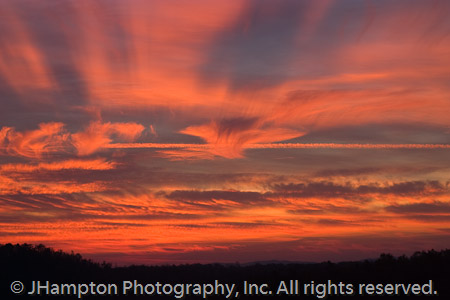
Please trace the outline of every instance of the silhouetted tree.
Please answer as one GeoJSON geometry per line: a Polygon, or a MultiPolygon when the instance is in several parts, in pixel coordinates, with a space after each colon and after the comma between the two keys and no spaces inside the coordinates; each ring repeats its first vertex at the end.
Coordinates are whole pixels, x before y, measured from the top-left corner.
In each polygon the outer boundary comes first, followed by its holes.
{"type": "MultiPolygon", "coordinates": [[[[403,255],[397,258],[388,253],[382,253],[378,259],[350,262],[333,263],[329,261],[322,263],[305,264],[297,263],[249,264],[245,265],[235,264],[201,264],[162,266],[154,266],[134,265],[126,267],[114,267],[108,262],[97,263],[84,258],[78,253],[66,253],[60,250],[56,251],[41,244],[37,245],[24,244],[20,245],[5,244],[0,246],[0,279],[1,284],[0,299],[7,299],[12,295],[9,289],[9,285],[12,281],[19,280],[26,282],[37,280],[43,281],[48,280],[54,283],[89,283],[90,281],[120,284],[124,280],[137,280],[144,283],[154,283],[158,281],[166,283],[211,283],[217,280],[223,283],[236,283],[241,291],[244,280],[259,284],[268,283],[272,290],[276,290],[281,280],[298,280],[301,285],[313,281],[317,284],[325,283],[329,280],[335,283],[343,282],[357,285],[361,283],[426,283],[433,279],[434,288],[440,294],[431,296],[431,298],[450,299],[450,250],[435,251],[434,249],[427,251],[416,252],[410,257],[403,255]]],[[[302,298],[318,299],[317,295],[296,295],[302,298]]],[[[389,299],[400,299],[400,296],[385,296],[389,299]]],[[[208,297],[208,299],[225,299],[222,297],[208,297]]],[[[421,297],[413,296],[406,299],[416,299],[421,297]]],[[[283,300],[283,296],[272,296],[283,300]]],[[[375,299],[386,298],[377,295],[375,299]]],[[[357,295],[349,299],[358,299],[357,295]]],[[[166,298],[174,299],[173,295],[166,298]]],[[[192,299],[202,299],[196,296],[192,299]]]]}

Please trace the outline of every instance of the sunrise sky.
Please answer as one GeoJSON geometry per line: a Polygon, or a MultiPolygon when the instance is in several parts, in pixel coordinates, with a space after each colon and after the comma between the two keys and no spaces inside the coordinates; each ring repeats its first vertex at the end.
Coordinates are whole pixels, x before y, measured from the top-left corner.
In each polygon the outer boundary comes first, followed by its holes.
{"type": "Polygon", "coordinates": [[[429,0],[217,1],[203,0],[66,0],[52,1],[0,0],[0,243],[41,243],[53,248],[82,253],[87,258],[120,264],[141,263],[151,264],[261,261],[265,260],[336,261],[370,258],[387,251],[396,255],[450,247],[450,0],[429,0]]]}

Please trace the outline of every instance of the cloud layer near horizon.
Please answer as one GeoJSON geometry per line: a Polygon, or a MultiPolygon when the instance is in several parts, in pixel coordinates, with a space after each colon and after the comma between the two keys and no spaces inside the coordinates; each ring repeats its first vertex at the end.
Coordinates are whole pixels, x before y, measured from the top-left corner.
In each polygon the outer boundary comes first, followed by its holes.
{"type": "Polygon", "coordinates": [[[134,262],[180,262],[263,259],[343,259],[368,256],[381,251],[399,252],[442,246],[450,227],[449,199],[450,89],[450,2],[443,0],[358,1],[354,0],[298,0],[180,1],[145,0],[57,1],[33,2],[22,0],[0,0],[0,242],[36,242],[127,263],[134,262]]]}

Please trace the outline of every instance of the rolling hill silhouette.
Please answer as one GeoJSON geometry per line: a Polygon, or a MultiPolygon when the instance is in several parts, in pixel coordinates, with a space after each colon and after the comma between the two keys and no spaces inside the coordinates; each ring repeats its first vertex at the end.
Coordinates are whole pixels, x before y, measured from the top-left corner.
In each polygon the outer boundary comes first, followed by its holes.
{"type": "MultiPolygon", "coordinates": [[[[31,298],[27,293],[31,291],[33,281],[40,281],[43,285],[47,280],[50,284],[88,284],[92,282],[99,284],[115,284],[118,290],[116,295],[83,295],[81,299],[128,299],[132,298],[203,299],[201,295],[193,294],[193,284],[228,285],[236,284],[234,291],[240,291],[239,298],[290,299],[301,298],[320,299],[336,297],[354,299],[364,298],[375,299],[415,299],[419,298],[450,299],[450,250],[416,252],[410,257],[405,256],[395,257],[389,254],[382,254],[375,260],[334,263],[329,262],[317,263],[307,263],[225,264],[200,264],[153,266],[135,265],[124,267],[113,267],[108,262],[98,263],[84,258],[79,254],[56,251],[43,245],[17,244],[0,245],[0,256],[1,282],[0,299],[16,299],[31,298]],[[143,291],[141,295],[135,296],[131,287],[128,294],[123,295],[124,280],[131,284],[167,284],[166,293],[173,287],[173,292],[166,296],[161,285],[161,296],[155,292],[150,295],[143,291]],[[16,280],[23,282],[26,291],[18,296],[11,292],[11,283],[16,280]],[[175,293],[175,284],[183,285],[184,296],[175,293]],[[191,284],[191,294],[186,295],[186,284],[191,284]],[[361,296],[359,284],[364,284],[361,296]],[[348,284],[352,285],[352,294],[348,288],[348,284]],[[395,293],[395,284],[399,285],[395,293]],[[420,288],[412,286],[416,283],[420,288]],[[268,294],[269,289],[273,294],[268,294]]],[[[67,298],[78,299],[78,295],[73,295],[66,290],[65,296],[45,295],[35,295],[38,299],[67,298]]],[[[226,299],[227,290],[224,286],[224,295],[209,295],[207,299],[226,299]]],[[[142,288],[137,287],[138,295],[142,288]]],[[[234,292],[230,299],[236,297],[234,292]]]]}

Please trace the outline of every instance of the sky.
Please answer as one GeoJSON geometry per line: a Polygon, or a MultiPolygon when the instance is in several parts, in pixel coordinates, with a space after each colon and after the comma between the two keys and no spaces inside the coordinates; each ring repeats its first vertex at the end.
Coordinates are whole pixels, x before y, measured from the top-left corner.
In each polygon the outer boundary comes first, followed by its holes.
{"type": "Polygon", "coordinates": [[[439,250],[450,246],[450,2],[446,0],[279,0],[247,0],[225,1],[193,0],[66,0],[54,1],[0,0],[0,243],[32,243],[80,253],[85,257],[120,265],[135,264],[228,263],[272,260],[295,261],[342,261],[376,257],[383,252],[400,255],[433,248],[439,250]]]}

